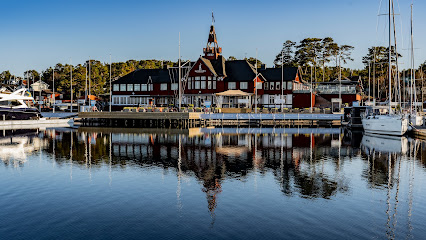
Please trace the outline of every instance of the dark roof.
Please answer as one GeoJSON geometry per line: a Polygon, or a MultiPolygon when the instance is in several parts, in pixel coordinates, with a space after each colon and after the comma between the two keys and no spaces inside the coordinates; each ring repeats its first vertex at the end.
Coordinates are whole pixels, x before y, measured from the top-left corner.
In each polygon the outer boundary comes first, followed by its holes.
{"type": "Polygon", "coordinates": [[[123,84],[130,83],[128,84],[134,83],[139,84],[137,83],[144,84],[148,83],[149,79],[151,79],[153,84],[154,83],[167,83],[171,82],[168,69],[141,69],[134,71],[122,77],[115,81],[114,80],[114,84],[123,84]]]}
{"type": "Polygon", "coordinates": [[[291,81],[296,79],[296,76],[298,68],[296,67],[284,67],[284,69],[278,68],[274,68],[258,69],[259,73],[261,73],[266,80],[269,81],[281,81],[282,79],[282,75],[284,76],[283,80],[286,81],[291,81]]]}
{"type": "Polygon", "coordinates": [[[256,75],[254,70],[252,66],[245,60],[235,60],[233,61],[226,61],[225,64],[227,76],[226,81],[233,82],[247,81],[250,80],[250,81],[254,80],[254,79],[256,75]]]}
{"type": "Polygon", "coordinates": [[[212,72],[214,74],[217,76],[222,77],[227,77],[225,65],[226,59],[222,56],[221,55],[215,60],[210,60],[206,58],[202,57],[200,57],[200,58],[212,72]]]}

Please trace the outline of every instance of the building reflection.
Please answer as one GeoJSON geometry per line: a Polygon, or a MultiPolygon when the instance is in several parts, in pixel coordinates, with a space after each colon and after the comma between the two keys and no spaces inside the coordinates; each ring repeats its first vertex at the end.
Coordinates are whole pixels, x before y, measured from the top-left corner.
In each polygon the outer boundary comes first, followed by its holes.
{"type": "MultiPolygon", "coordinates": [[[[402,142],[401,151],[388,154],[366,143],[366,138],[360,133],[342,132],[338,129],[196,129],[184,130],[124,129],[107,129],[79,128],[78,130],[68,129],[50,130],[33,130],[25,135],[13,133],[4,135],[0,147],[0,159],[6,164],[22,165],[28,154],[41,150],[51,155],[57,165],[72,164],[81,168],[100,168],[106,166],[113,168],[141,168],[160,167],[166,169],[172,169],[178,174],[179,184],[181,178],[187,176],[195,176],[206,196],[209,210],[213,217],[221,194],[223,181],[227,179],[245,180],[254,174],[273,174],[275,180],[284,195],[313,199],[323,198],[328,200],[337,194],[347,192],[350,187],[343,171],[343,166],[356,156],[366,162],[362,175],[371,188],[385,188],[394,186],[396,164],[401,154],[411,154],[425,166],[425,159],[422,154],[426,147],[424,142],[416,141],[416,151],[413,150],[413,141],[397,140],[391,143],[402,142]],[[14,156],[5,152],[12,146],[17,146],[24,151],[12,150],[14,156]],[[404,150],[405,141],[408,147],[404,150]],[[19,142],[22,137],[25,141],[19,142]]],[[[180,188],[177,192],[179,198],[180,188]]]]}

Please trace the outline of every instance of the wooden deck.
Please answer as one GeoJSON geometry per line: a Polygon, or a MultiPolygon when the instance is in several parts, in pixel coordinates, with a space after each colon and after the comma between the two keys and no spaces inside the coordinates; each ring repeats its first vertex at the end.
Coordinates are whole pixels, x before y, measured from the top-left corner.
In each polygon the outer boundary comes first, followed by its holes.
{"type": "Polygon", "coordinates": [[[190,112],[192,113],[170,112],[79,112],[78,117],[84,119],[120,119],[143,120],[185,120],[200,119],[200,113],[196,113],[190,112]]]}
{"type": "Polygon", "coordinates": [[[125,127],[156,128],[187,128],[216,126],[298,126],[321,127],[336,127],[341,125],[342,114],[308,114],[286,113],[276,113],[272,114],[266,113],[257,114],[247,113],[234,114],[226,113],[209,113],[187,112],[79,112],[79,117],[84,126],[125,127]]]}

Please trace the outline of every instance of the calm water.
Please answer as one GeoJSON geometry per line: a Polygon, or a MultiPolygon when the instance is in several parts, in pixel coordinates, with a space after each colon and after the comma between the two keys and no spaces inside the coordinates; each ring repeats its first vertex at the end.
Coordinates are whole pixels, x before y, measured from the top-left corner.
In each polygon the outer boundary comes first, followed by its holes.
{"type": "Polygon", "coordinates": [[[0,239],[139,239],[144,238],[167,239],[275,239],[279,238],[296,239],[426,239],[426,209],[424,201],[426,194],[426,143],[418,140],[403,138],[385,139],[340,131],[339,129],[193,129],[186,131],[170,130],[166,132],[138,129],[100,129],[81,128],[77,130],[62,129],[3,131],[0,138],[0,239]]]}

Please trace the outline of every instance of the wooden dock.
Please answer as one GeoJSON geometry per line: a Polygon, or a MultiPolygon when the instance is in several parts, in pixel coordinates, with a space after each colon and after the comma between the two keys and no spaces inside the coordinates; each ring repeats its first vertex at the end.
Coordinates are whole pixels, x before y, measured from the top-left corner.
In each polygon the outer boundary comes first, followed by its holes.
{"type": "Polygon", "coordinates": [[[341,125],[341,114],[308,114],[286,113],[275,113],[269,114],[261,113],[257,114],[247,113],[234,114],[230,113],[208,113],[186,112],[80,112],[79,115],[83,126],[129,127],[152,128],[179,128],[184,129],[196,127],[223,126],[287,126],[291,127],[296,126],[323,127],[333,127],[341,125]]]}

